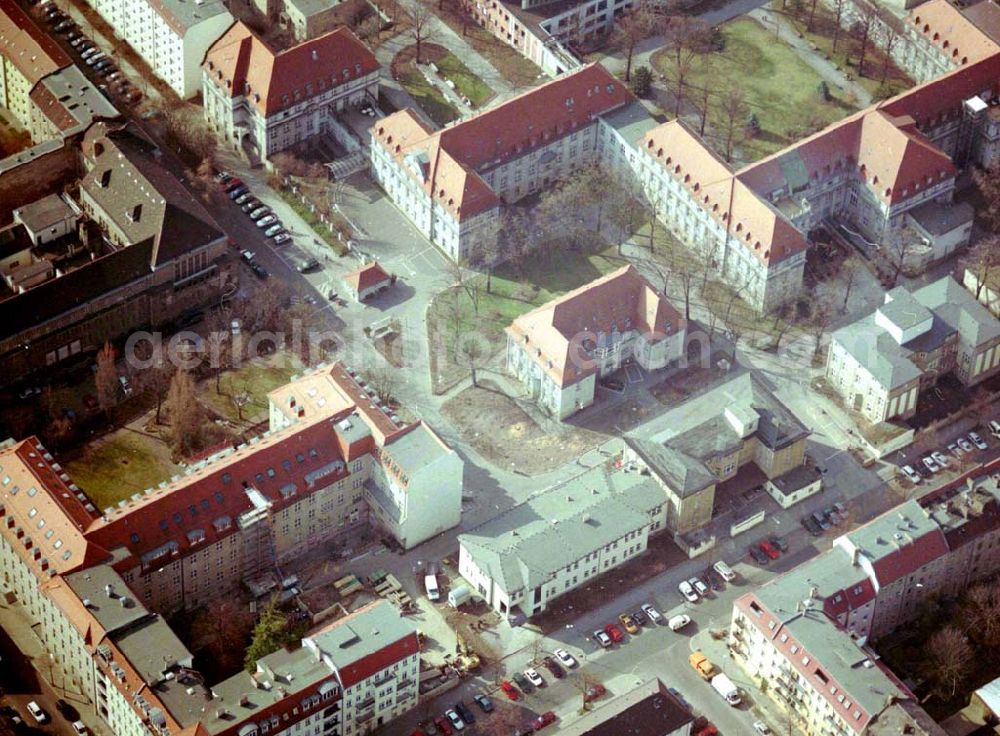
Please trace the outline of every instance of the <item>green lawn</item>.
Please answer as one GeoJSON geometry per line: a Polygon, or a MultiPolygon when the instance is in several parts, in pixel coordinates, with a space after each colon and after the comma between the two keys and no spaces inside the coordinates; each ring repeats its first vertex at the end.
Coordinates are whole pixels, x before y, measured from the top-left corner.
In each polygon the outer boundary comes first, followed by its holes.
{"type": "Polygon", "coordinates": [[[347,251],[346,245],[337,239],[327,226],[320,222],[318,216],[305,205],[298,195],[282,187],[276,187],[277,192],[289,205],[327,244],[338,256],[346,255],[347,251]]]}
{"type": "Polygon", "coordinates": [[[430,119],[442,127],[455,120],[459,117],[459,113],[444,97],[441,92],[432,86],[418,69],[410,68],[401,75],[399,81],[430,119]]]}
{"type": "Polygon", "coordinates": [[[479,77],[474,74],[453,54],[449,52],[442,58],[435,62],[441,76],[455,84],[457,92],[467,98],[474,107],[480,107],[493,97],[494,93],[479,77]]]}
{"type": "Polygon", "coordinates": [[[266,419],[268,403],[267,394],[276,388],[289,382],[291,376],[301,371],[301,362],[289,353],[283,352],[271,356],[265,361],[256,360],[244,364],[235,370],[225,372],[220,379],[220,393],[216,393],[216,378],[205,379],[198,387],[200,397],[203,403],[231,421],[238,421],[238,411],[231,398],[244,390],[250,394],[250,403],[243,408],[243,421],[262,421],[266,419]]]}
{"type": "MultiPolygon", "coordinates": [[[[869,43],[866,52],[864,75],[859,74],[856,66],[860,52],[861,41],[846,30],[841,30],[837,41],[837,51],[833,51],[833,40],[837,24],[835,14],[821,2],[817,6],[813,21],[813,30],[808,32],[808,3],[803,3],[797,15],[786,14],[784,19],[795,27],[819,54],[853,76],[856,82],[874,96],[882,84],[883,72],[888,85],[895,94],[914,85],[913,80],[891,62],[875,44],[869,43]]],[[[780,9],[780,2],[772,2],[770,10],[774,12],[780,9]]]]}
{"type": "Polygon", "coordinates": [[[97,441],[86,448],[78,458],[63,463],[67,473],[86,493],[100,511],[160,483],[182,470],[170,461],[170,450],[162,441],[127,428],[123,428],[97,441]]]}
{"type": "MultiPolygon", "coordinates": [[[[761,127],[760,135],[741,144],[745,160],[756,160],[783,148],[802,137],[846,116],[857,109],[856,104],[836,97],[824,102],[817,91],[821,77],[790,48],[755,20],[741,18],[721,26],[725,41],[725,50],[698,57],[686,83],[689,97],[699,98],[699,90],[706,88],[722,94],[733,88],[741,89],[751,112],[756,113],[761,127]]],[[[670,80],[672,71],[670,59],[664,54],[656,54],[653,59],[654,66],[670,80]]],[[[709,124],[721,127],[723,118],[717,104],[710,105],[709,124]]]]}

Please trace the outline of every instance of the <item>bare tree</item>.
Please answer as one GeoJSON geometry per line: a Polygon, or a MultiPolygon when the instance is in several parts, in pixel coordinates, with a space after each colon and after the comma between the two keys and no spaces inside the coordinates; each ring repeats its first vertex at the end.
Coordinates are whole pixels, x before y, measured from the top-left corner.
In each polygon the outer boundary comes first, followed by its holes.
{"type": "Polygon", "coordinates": [[[1000,233],[1000,166],[996,166],[987,170],[973,170],[973,178],[985,201],[985,206],[979,209],[978,213],[992,233],[1000,233]]]}
{"type": "Polygon", "coordinates": [[[843,13],[847,5],[848,0],[833,0],[833,4],[835,16],[835,22],[833,31],[832,48],[832,52],[836,53],[839,40],[842,30],[843,13]]]}
{"type": "Polygon", "coordinates": [[[436,20],[433,6],[425,0],[400,0],[400,4],[409,17],[409,22],[405,32],[415,45],[416,63],[422,63],[422,46],[435,38],[433,22],[436,20]]]}
{"type": "Polygon", "coordinates": [[[120,389],[119,379],[115,362],[115,355],[111,344],[106,342],[97,356],[96,365],[97,369],[95,377],[98,403],[103,412],[110,411],[118,402],[118,393],[120,389]]]}
{"type": "Polygon", "coordinates": [[[723,94],[719,102],[719,106],[723,121],[722,125],[725,142],[724,148],[726,161],[731,161],[734,146],[738,132],[742,131],[750,108],[746,101],[744,91],[737,87],[733,87],[723,94]]]}
{"type": "Polygon", "coordinates": [[[855,257],[848,257],[843,262],[841,266],[841,273],[844,279],[844,295],[843,302],[840,308],[840,313],[846,313],[850,296],[858,275],[860,273],[861,265],[855,257]]]}
{"type": "Polygon", "coordinates": [[[890,282],[894,285],[905,268],[908,260],[916,246],[916,241],[911,237],[906,237],[902,234],[895,234],[883,239],[883,255],[892,270],[890,282]]]}
{"type": "Polygon", "coordinates": [[[664,53],[670,61],[670,69],[669,76],[674,88],[675,100],[674,115],[680,115],[687,82],[694,68],[697,58],[710,50],[711,30],[706,21],[690,16],[671,16],[665,19],[662,29],[664,40],[664,53]]]}
{"type": "Polygon", "coordinates": [[[964,597],[963,616],[967,622],[966,629],[972,637],[986,647],[994,649],[1000,646],[1000,590],[995,583],[983,583],[975,586],[968,590],[964,597]]]}
{"type": "Polygon", "coordinates": [[[456,344],[456,349],[459,359],[463,360],[469,367],[473,386],[478,388],[477,370],[488,355],[487,347],[483,336],[477,330],[459,335],[456,344]]]}
{"type": "Polygon", "coordinates": [[[884,40],[883,53],[885,54],[882,65],[880,83],[883,84],[887,81],[889,71],[892,63],[892,52],[905,33],[902,23],[892,14],[878,9],[884,40]]]}
{"type": "Polygon", "coordinates": [[[158,426],[161,422],[161,411],[163,403],[169,389],[174,368],[160,355],[153,355],[151,346],[147,343],[140,343],[137,347],[138,356],[143,362],[149,361],[149,366],[133,374],[136,392],[151,394],[154,398],[156,407],[155,414],[155,422],[158,426]]]}
{"type": "Polygon", "coordinates": [[[238,670],[243,661],[243,655],[246,648],[253,622],[253,617],[246,606],[233,597],[217,597],[196,613],[192,622],[192,636],[197,648],[203,647],[209,656],[218,662],[220,668],[226,671],[238,670]]]}
{"type": "Polygon", "coordinates": [[[469,304],[473,309],[474,314],[478,317],[482,292],[482,285],[478,275],[465,261],[453,261],[449,260],[445,267],[454,288],[466,296],[469,304]]]}
{"type": "Polygon", "coordinates": [[[966,636],[958,627],[949,625],[932,635],[925,645],[925,654],[924,669],[929,680],[934,683],[934,688],[940,697],[946,700],[954,696],[966,681],[970,673],[970,662],[974,661],[975,653],[966,636]]]}
{"type": "Polygon", "coordinates": [[[174,374],[168,393],[167,402],[171,428],[170,434],[172,447],[177,454],[187,456],[199,448],[205,421],[205,413],[197,397],[195,385],[191,373],[179,367],[174,374]]]}
{"type": "Polygon", "coordinates": [[[977,300],[981,299],[982,292],[995,274],[995,270],[1000,264],[1000,235],[992,235],[980,240],[969,249],[964,260],[964,266],[976,278],[976,286],[974,294],[977,300]]]}
{"type": "Polygon", "coordinates": [[[877,6],[868,0],[855,0],[855,5],[858,11],[857,19],[854,25],[854,35],[859,38],[861,44],[859,52],[859,57],[857,65],[858,75],[862,77],[865,76],[865,63],[869,44],[878,27],[879,19],[879,11],[877,6]]]}
{"type": "Polygon", "coordinates": [[[616,48],[625,53],[626,58],[625,81],[630,82],[633,57],[635,50],[639,43],[651,35],[656,25],[656,18],[646,2],[638,2],[626,11],[621,18],[615,21],[612,33],[612,43],[616,48]]]}
{"type": "Polygon", "coordinates": [[[365,380],[383,402],[387,404],[395,404],[398,382],[392,368],[386,362],[377,362],[373,359],[367,362],[363,374],[365,380]]]}

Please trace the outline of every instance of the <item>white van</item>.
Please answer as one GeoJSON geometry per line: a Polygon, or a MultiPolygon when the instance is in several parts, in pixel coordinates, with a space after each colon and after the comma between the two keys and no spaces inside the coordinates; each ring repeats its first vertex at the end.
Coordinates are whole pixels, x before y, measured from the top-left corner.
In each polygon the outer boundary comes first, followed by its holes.
{"type": "Polygon", "coordinates": [[[678,631],[691,623],[691,619],[688,615],[680,614],[670,618],[668,622],[669,628],[673,631],[678,631]]]}
{"type": "Polygon", "coordinates": [[[720,560],[713,565],[713,569],[722,577],[724,581],[728,583],[733,581],[737,574],[731,569],[725,561],[720,560]]]}
{"type": "Polygon", "coordinates": [[[989,423],[989,429],[991,434],[995,437],[1000,438],[1000,423],[996,420],[991,420],[989,423]]]}
{"type": "Polygon", "coordinates": [[[433,602],[440,600],[440,589],[439,589],[435,574],[426,574],[424,581],[428,599],[433,602]]]}

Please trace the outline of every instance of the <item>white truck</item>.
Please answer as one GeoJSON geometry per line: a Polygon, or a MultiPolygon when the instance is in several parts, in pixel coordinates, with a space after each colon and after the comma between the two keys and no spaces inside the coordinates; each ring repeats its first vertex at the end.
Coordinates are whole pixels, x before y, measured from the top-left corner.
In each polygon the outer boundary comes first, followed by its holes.
{"type": "Polygon", "coordinates": [[[462,585],[450,590],[448,594],[448,604],[453,608],[458,608],[473,598],[471,589],[467,586],[462,585]]]}
{"type": "Polygon", "coordinates": [[[440,600],[440,592],[435,573],[430,573],[425,575],[424,582],[428,599],[433,602],[440,600]]]}
{"type": "Polygon", "coordinates": [[[721,673],[714,676],[711,681],[712,687],[732,706],[738,706],[741,702],[741,697],[738,689],[725,673],[721,673]]]}

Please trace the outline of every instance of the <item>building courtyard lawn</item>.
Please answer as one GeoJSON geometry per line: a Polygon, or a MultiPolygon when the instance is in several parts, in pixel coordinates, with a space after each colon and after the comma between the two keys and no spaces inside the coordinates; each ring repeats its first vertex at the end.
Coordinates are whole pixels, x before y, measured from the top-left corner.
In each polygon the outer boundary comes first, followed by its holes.
{"type": "Polygon", "coordinates": [[[435,62],[442,77],[453,82],[458,93],[468,99],[473,107],[481,107],[494,96],[494,92],[479,77],[473,74],[452,52],[448,52],[435,62]]]}
{"type": "Polygon", "coordinates": [[[454,348],[456,335],[474,333],[482,338],[490,356],[496,356],[505,344],[504,330],[515,318],[567,292],[625,265],[627,261],[612,248],[604,247],[587,252],[558,249],[537,255],[519,270],[506,264],[496,270],[490,280],[490,290],[486,291],[486,274],[472,276],[466,287],[454,286],[439,293],[429,305],[427,313],[428,332],[431,343],[431,372],[436,390],[443,390],[468,374],[468,369],[457,361],[454,348]]]}
{"type": "MultiPolygon", "coordinates": [[[[721,31],[725,38],[725,49],[697,57],[685,84],[688,90],[686,97],[697,99],[701,90],[707,86],[718,99],[731,88],[742,89],[749,110],[757,115],[761,130],[758,135],[741,143],[742,157],[746,162],[763,158],[859,109],[855,102],[834,95],[830,101],[823,101],[817,91],[822,77],[804,62],[791,47],[775,38],[774,34],[756,21],[748,18],[740,18],[722,26],[721,31]]],[[[672,69],[670,58],[662,51],[653,56],[653,65],[670,80],[672,69]]],[[[709,126],[722,124],[723,116],[716,105],[709,112],[709,126]]]]}
{"type": "Polygon", "coordinates": [[[243,421],[249,423],[265,421],[268,415],[267,393],[289,382],[290,378],[302,369],[301,361],[289,352],[284,351],[267,357],[244,363],[234,370],[224,371],[219,382],[220,393],[216,391],[216,381],[214,377],[206,379],[199,384],[198,389],[201,402],[221,416],[233,422],[239,422],[239,414],[232,398],[245,391],[249,396],[249,403],[243,407],[243,421]]]}
{"type": "Polygon", "coordinates": [[[159,438],[125,427],[100,438],[89,444],[75,457],[62,463],[67,473],[80,488],[84,490],[99,511],[115,506],[121,501],[148,488],[154,487],[181,471],[180,467],[172,462],[170,448],[159,438]]]}
{"type": "Polygon", "coordinates": [[[459,118],[459,113],[445,98],[441,92],[428,82],[419,69],[409,65],[400,73],[399,82],[431,120],[441,128],[459,118]]]}

